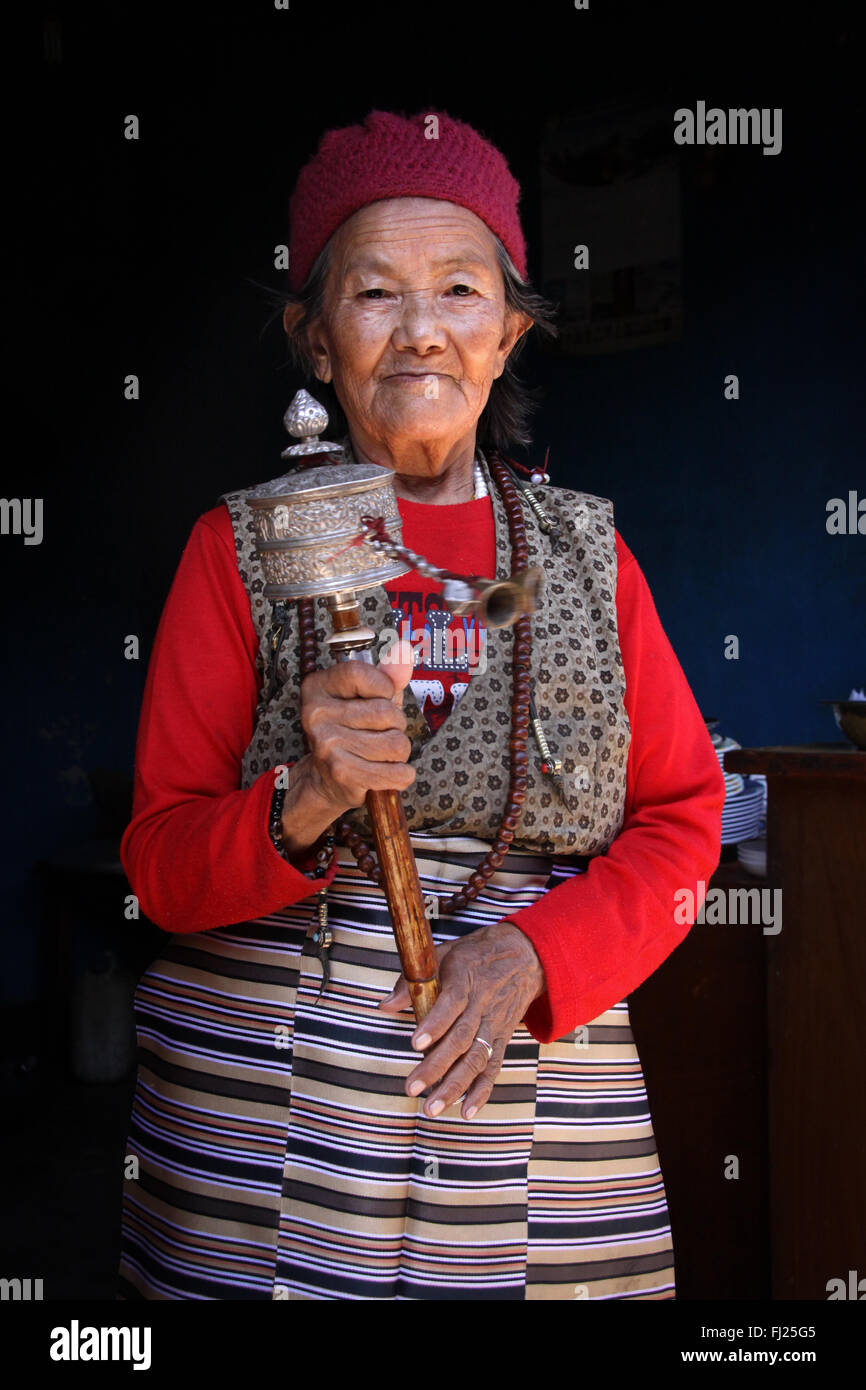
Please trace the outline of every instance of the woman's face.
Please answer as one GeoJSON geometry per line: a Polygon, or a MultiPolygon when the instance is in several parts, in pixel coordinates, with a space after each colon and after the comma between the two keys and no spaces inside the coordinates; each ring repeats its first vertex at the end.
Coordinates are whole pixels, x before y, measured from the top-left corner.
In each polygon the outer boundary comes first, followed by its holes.
{"type": "Polygon", "coordinates": [[[512,347],[531,322],[524,316],[506,310],[503,280],[491,231],[474,213],[447,201],[413,197],[378,201],[359,210],[334,235],[322,319],[308,330],[318,377],[333,383],[353,436],[362,448],[376,441],[388,449],[427,443],[438,457],[473,433],[494,379],[501,375],[512,347]]]}

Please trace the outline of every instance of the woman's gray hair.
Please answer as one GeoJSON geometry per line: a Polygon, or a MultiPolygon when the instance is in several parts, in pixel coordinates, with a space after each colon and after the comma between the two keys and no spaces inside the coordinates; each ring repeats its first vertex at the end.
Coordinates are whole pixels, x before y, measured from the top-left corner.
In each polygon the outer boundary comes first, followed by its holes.
{"type": "MultiPolygon", "coordinates": [[[[514,362],[524,347],[530,329],[518,339],[507,360],[502,375],[492,382],[489,397],[478,422],[477,441],[479,447],[505,450],[532,444],[528,423],[538,404],[538,392],[529,389],[515,373],[514,362]]],[[[346,421],[332,384],[320,382],[315,376],[313,359],[306,338],[306,328],[322,315],[327,277],[330,266],[331,246],[330,240],[319,254],[302,289],[283,298],[281,306],[300,305],[304,310],[288,337],[288,347],[293,363],[309,381],[315,381],[314,393],[329,412],[329,433],[346,433],[346,421]]],[[[559,336],[555,321],[556,308],[521,277],[500,239],[494,236],[497,258],[503,277],[506,308],[529,316],[533,327],[548,339],[559,336]]]]}

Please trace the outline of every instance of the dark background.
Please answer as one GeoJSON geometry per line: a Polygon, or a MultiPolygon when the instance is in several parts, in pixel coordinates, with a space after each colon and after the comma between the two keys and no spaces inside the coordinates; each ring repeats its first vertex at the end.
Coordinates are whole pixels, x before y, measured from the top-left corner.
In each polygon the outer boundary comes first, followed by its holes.
{"type": "MultiPolygon", "coordinates": [[[[282,413],[301,381],[288,365],[275,297],[286,287],[272,249],[287,240],[287,202],[297,174],[325,129],[361,120],[369,109],[444,110],[478,127],[502,149],[521,184],[531,277],[540,271],[539,141],[551,116],[619,103],[783,107],[783,152],[772,158],[755,146],[682,149],[684,332],[679,343],[583,359],[530,345],[521,371],[545,391],[528,460],[549,458],[555,481],[614,499],[617,525],[648,577],[661,617],[702,710],[743,745],[824,742],[839,736],[825,705],[865,683],[866,536],[827,535],[827,499],[864,491],[862,89],[860,36],[845,6],[607,4],[594,0],[588,14],[564,3],[342,6],[297,0],[283,13],[266,3],[170,8],[108,5],[32,6],[6,61],[25,79],[7,101],[5,175],[14,195],[7,223],[6,290],[25,311],[6,345],[14,347],[8,424],[23,425],[23,440],[6,448],[3,495],[44,497],[44,543],[1,537],[8,648],[3,683],[8,797],[1,847],[4,888],[4,1087],[37,1096],[49,1033],[63,1056],[62,995],[46,993],[56,969],[57,881],[39,862],[118,836],[128,813],[136,724],[150,646],[169,585],[194,520],[226,491],[282,472],[282,413]],[[125,374],[139,374],[142,400],[123,399],[125,374]],[[127,113],[141,117],[141,140],[122,138],[127,113]],[[724,400],[723,378],[737,372],[742,399],[724,400]],[[740,660],[723,659],[724,636],[740,636],[740,660]],[[141,660],[124,660],[124,637],[140,636],[141,660]]],[[[110,1217],[118,1200],[113,1136],[53,1189],[59,1214],[86,1195],[110,1217]]],[[[55,1110],[56,1139],[102,1108],[93,1090],[87,1111],[74,1101],[55,1110]]],[[[80,912],[66,946],[73,968],[94,943],[80,912]]],[[[22,1176],[35,1162],[22,1137],[15,1161],[22,1176]]],[[[149,937],[118,914],[113,931],[149,937]]],[[[95,1287],[104,1289],[105,1261],[95,1253],[95,1287]]],[[[119,904],[126,888],[118,881],[103,890],[119,904]]]]}

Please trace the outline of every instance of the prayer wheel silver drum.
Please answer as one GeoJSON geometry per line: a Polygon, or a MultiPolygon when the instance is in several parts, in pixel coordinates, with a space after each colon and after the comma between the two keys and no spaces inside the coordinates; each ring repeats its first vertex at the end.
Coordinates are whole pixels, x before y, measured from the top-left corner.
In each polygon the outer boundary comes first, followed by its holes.
{"type": "Polygon", "coordinates": [[[362,515],[382,516],[386,530],[398,545],[402,540],[402,524],[389,469],[368,463],[346,464],[333,463],[295,471],[252,490],[246,499],[252,511],[257,540],[257,548],[266,582],[263,596],[276,601],[333,595],[346,590],[356,591],[378,586],[407,572],[405,563],[388,557],[367,543],[362,515]]]}

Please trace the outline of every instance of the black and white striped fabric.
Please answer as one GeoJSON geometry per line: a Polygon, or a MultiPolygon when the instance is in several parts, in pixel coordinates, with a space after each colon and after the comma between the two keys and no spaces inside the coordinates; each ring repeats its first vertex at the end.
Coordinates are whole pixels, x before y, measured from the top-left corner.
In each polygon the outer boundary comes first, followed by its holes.
{"type": "MultiPolygon", "coordinates": [[[[138,1157],[139,1176],[125,1185],[120,1297],[126,1299],[410,1300],[671,1299],[675,1294],[671,1232],[644,1081],[625,1001],[553,1044],[539,1045],[522,1024],[512,1036],[491,1100],[471,1122],[462,1120],[458,1103],[431,1120],[403,1088],[418,1059],[410,1044],[414,1018],[381,1014],[376,1005],[393,987],[400,966],[384,896],[341,847],[338,871],[328,895],[332,942],[329,986],[321,995],[322,966],[313,943],[315,896],[268,918],[189,936],[177,935],[140,981],[136,1001],[140,1065],[127,1152],[138,1157]]],[[[511,853],[474,904],[432,923],[437,941],[453,940],[532,902],[589,862],[511,853]]],[[[424,891],[446,893],[468,878],[489,846],[471,837],[412,836],[424,891]]]]}

